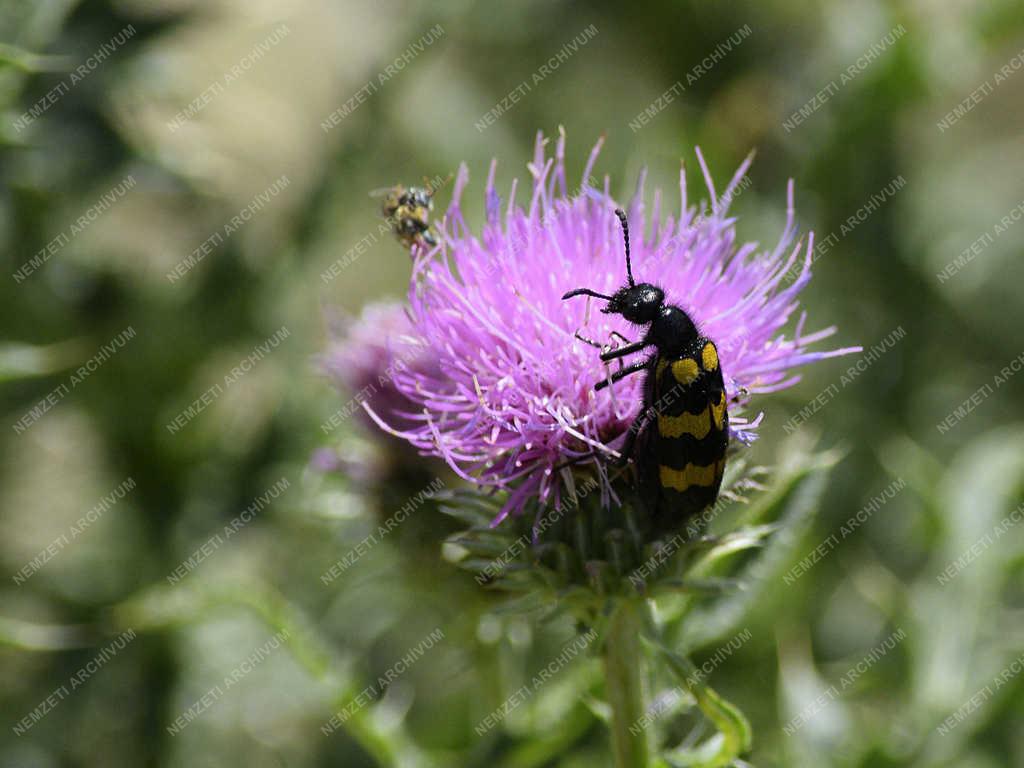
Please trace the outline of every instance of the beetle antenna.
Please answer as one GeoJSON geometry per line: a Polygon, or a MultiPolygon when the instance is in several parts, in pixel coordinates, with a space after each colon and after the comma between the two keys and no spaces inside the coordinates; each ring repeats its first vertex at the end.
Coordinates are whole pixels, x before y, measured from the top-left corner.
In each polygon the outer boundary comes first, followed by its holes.
{"type": "Polygon", "coordinates": [[[635,283],[632,272],[631,267],[630,249],[629,234],[627,218],[625,213],[621,208],[616,208],[615,213],[621,224],[623,232],[625,250],[627,274],[630,287],[634,287],[635,283]]]}
{"type": "Polygon", "coordinates": [[[613,298],[612,297],[586,288],[579,288],[568,292],[562,296],[562,300],[564,300],[581,295],[589,296],[609,301],[613,298]]]}

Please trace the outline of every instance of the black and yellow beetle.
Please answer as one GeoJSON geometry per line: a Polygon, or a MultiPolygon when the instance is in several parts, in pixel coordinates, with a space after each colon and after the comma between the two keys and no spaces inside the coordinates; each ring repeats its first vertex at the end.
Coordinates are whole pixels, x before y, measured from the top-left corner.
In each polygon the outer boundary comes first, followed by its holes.
{"type": "Polygon", "coordinates": [[[583,287],[567,292],[562,299],[585,295],[608,301],[603,313],[620,314],[629,322],[647,328],[641,340],[601,352],[600,358],[604,363],[654,347],[655,353],[638,362],[627,365],[596,384],[597,391],[633,373],[646,371],[643,408],[630,430],[620,452],[623,462],[635,459],[639,474],[641,492],[660,524],[673,526],[715,502],[724,472],[728,442],[728,417],[725,387],[717,349],[713,341],[703,335],[683,308],[665,303],[663,289],[648,283],[635,283],[631,268],[628,224],[624,211],[615,209],[623,230],[628,282],[611,297],[583,287]]]}

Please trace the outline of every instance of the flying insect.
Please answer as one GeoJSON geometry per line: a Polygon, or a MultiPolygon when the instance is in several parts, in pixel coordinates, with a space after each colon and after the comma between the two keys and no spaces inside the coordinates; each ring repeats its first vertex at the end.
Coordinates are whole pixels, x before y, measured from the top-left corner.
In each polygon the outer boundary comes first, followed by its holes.
{"type": "Polygon", "coordinates": [[[399,240],[409,250],[415,245],[435,246],[437,241],[429,222],[429,215],[433,208],[433,190],[427,187],[408,187],[398,184],[390,188],[376,190],[370,194],[376,196],[383,196],[381,211],[399,240]]]}

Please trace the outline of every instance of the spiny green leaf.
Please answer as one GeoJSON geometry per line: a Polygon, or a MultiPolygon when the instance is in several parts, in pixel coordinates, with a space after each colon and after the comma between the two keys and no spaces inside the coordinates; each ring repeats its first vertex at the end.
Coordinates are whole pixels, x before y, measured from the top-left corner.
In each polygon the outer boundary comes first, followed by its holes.
{"type": "MultiPolygon", "coordinates": [[[[770,587],[779,581],[781,572],[809,526],[826,485],[827,472],[834,462],[831,457],[809,457],[787,476],[778,482],[770,494],[757,502],[756,517],[776,521],[779,529],[754,557],[750,558],[736,575],[748,588],[722,597],[707,605],[692,609],[684,620],[676,622],[674,645],[689,651],[712,642],[734,630],[770,587]]],[[[696,576],[708,569],[697,569],[696,576]]]]}
{"type": "Polygon", "coordinates": [[[690,660],[655,641],[655,646],[665,660],[669,668],[686,690],[694,696],[701,711],[716,727],[719,733],[696,750],[686,750],[681,754],[669,756],[681,759],[685,758],[691,761],[678,763],[682,765],[691,765],[695,768],[724,768],[750,749],[752,740],[751,727],[742,712],[703,682],[700,673],[690,660]]]}

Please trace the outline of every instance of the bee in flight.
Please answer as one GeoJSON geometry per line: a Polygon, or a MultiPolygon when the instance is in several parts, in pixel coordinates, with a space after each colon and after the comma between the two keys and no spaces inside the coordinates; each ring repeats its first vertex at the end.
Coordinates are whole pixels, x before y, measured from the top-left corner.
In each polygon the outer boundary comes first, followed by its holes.
{"type": "Polygon", "coordinates": [[[623,464],[633,457],[638,469],[641,494],[658,524],[672,526],[713,504],[719,494],[728,443],[728,418],[725,387],[716,344],[703,335],[683,308],[665,303],[663,290],[654,284],[634,282],[631,266],[628,225],[625,213],[616,208],[623,232],[628,282],[611,296],[581,287],[564,294],[563,300],[582,295],[607,301],[603,314],[619,314],[636,326],[646,326],[643,338],[616,348],[605,348],[599,358],[605,363],[654,347],[654,352],[642,360],[624,366],[595,385],[597,391],[633,373],[646,372],[642,411],[630,428],[620,452],[623,464]]]}
{"type": "Polygon", "coordinates": [[[408,187],[398,184],[390,188],[376,190],[370,195],[383,197],[381,210],[398,239],[406,248],[411,249],[414,245],[436,246],[437,241],[429,222],[429,215],[433,208],[433,198],[434,190],[429,187],[408,187]]]}

